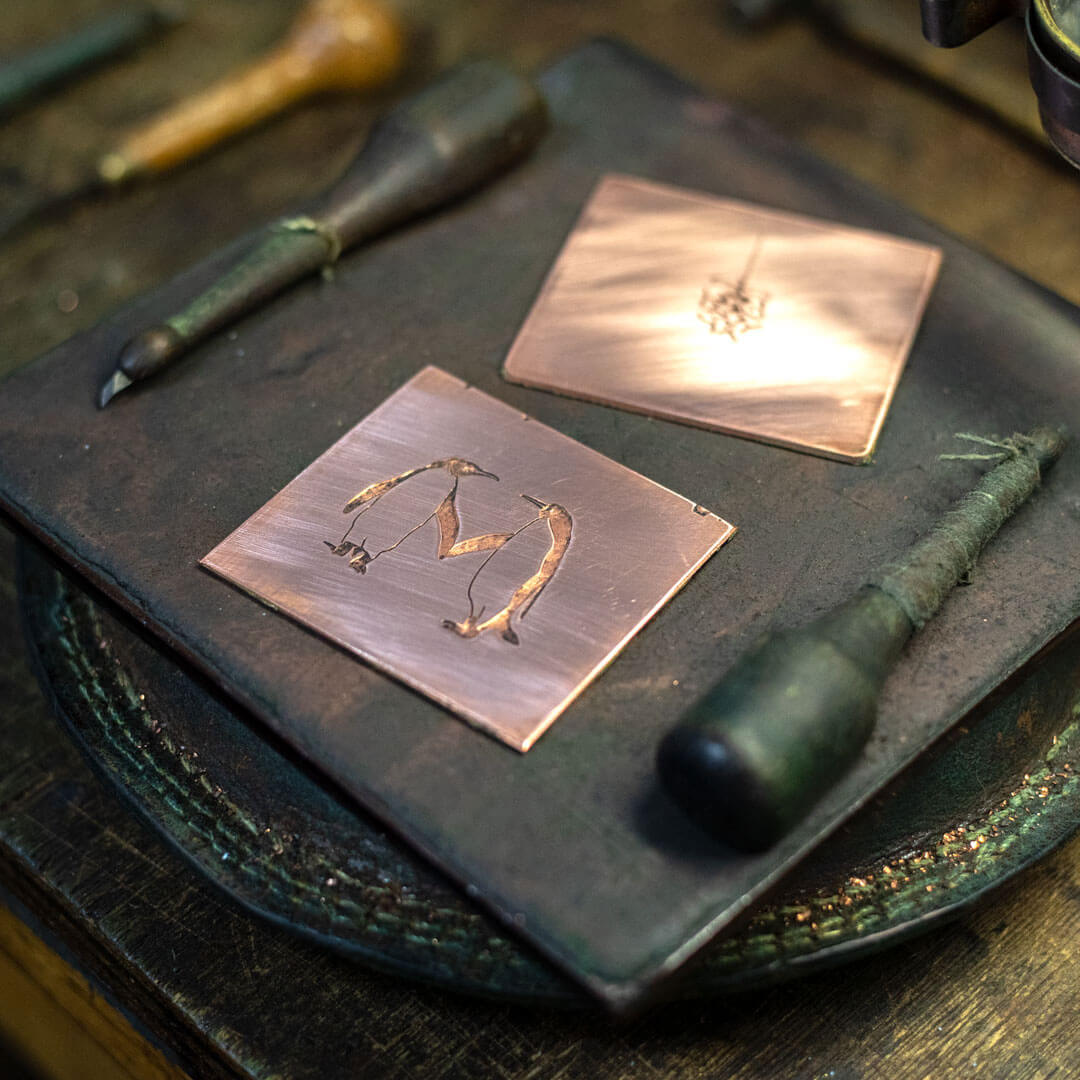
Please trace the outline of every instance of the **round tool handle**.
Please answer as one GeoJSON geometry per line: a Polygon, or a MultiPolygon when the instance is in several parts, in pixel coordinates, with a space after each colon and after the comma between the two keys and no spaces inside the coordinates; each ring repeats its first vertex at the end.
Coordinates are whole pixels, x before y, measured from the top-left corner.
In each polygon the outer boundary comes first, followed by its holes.
{"type": "Polygon", "coordinates": [[[1067,444],[1064,430],[1045,426],[1000,442],[972,435],[960,436],[998,449],[998,454],[973,456],[1002,459],[897,562],[880,571],[852,599],[809,626],[770,637],[744,657],[695,709],[665,738],[659,750],[658,769],[669,794],[703,827],[738,850],[763,850],[784,835],[846,770],[872,731],[881,685],[909,636],[935,614],[954,585],[971,572],[984,546],[1034,491],[1067,444]]]}
{"type": "Polygon", "coordinates": [[[545,102],[533,82],[493,60],[477,59],[458,66],[397,107],[375,125],[362,152],[334,187],[312,207],[311,215],[336,237],[342,250],[457,199],[502,172],[529,153],[550,126],[545,102]]]}
{"type": "Polygon", "coordinates": [[[874,727],[877,700],[886,675],[914,627],[894,598],[869,586],[845,604],[804,628],[769,636],[743,657],[721,682],[663,739],[656,764],[666,790],[688,815],[711,834],[740,851],[764,851],[784,835],[850,766],[874,727]]]}
{"type": "Polygon", "coordinates": [[[161,173],[204,152],[221,141],[272,116],[302,98],[321,91],[372,89],[386,83],[400,71],[404,56],[404,32],[395,15],[374,0],[309,0],[283,43],[253,65],[168,110],[130,133],[115,150],[102,158],[98,168],[105,182],[118,183],[140,173],[161,173]]]}

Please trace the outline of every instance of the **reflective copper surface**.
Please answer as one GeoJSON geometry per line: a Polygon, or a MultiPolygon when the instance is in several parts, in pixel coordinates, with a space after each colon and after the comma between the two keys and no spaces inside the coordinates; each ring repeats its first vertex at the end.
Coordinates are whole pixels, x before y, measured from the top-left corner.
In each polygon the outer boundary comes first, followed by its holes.
{"type": "Polygon", "coordinates": [[[202,560],[202,564],[265,602],[403,680],[515,748],[524,752],[650,618],[735,530],[716,515],[430,366],[385,401],[202,560]]]}
{"type": "Polygon", "coordinates": [[[611,174],[597,186],[548,277],[507,358],[504,373],[512,381],[845,460],[863,462],[871,456],[938,270],[940,250],[923,244],[611,174]]]}

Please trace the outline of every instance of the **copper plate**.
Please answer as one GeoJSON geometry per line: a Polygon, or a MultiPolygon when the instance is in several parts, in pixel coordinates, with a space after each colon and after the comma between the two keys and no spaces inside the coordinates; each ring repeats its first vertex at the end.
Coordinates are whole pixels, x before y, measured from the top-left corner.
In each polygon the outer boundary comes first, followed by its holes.
{"type": "Polygon", "coordinates": [[[201,563],[258,598],[401,679],[518,750],[525,751],[655,613],[735,530],[719,517],[439,370],[428,366],[371,413],[204,558],[201,563]]]}
{"type": "Polygon", "coordinates": [[[866,462],[871,456],[941,263],[939,248],[617,175],[608,175],[597,186],[550,273],[507,358],[503,373],[512,381],[852,462],[866,462]]]}

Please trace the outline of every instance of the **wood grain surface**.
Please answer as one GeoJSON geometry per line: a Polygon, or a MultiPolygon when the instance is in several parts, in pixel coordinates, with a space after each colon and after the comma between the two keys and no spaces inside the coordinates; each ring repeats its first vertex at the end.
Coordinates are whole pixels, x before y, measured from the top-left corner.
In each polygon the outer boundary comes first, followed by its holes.
{"type": "MultiPolygon", "coordinates": [[[[658,1011],[632,1025],[614,1026],[597,1015],[561,1015],[476,1003],[366,972],[246,915],[216,894],[99,783],[53,721],[21,651],[12,584],[13,544],[5,534],[0,557],[0,879],[198,1076],[532,1077],[926,1078],[931,1077],[1051,1078],[1076,1075],[1076,921],[1080,899],[1080,840],[1034,868],[957,924],[880,957],[771,991],[658,1011]]],[[[534,68],[593,33],[617,33],[695,81],[1071,299],[1080,302],[1080,246],[1070,241],[1080,180],[1052,155],[954,97],[794,20],[752,37],[725,26],[715,0],[469,0],[437,6],[444,55],[490,48],[534,68]]],[[[341,99],[312,104],[156,185],[84,205],[8,245],[0,262],[0,370],[9,369],[101,318],[121,300],[150,288],[223,242],[325,185],[357,148],[376,105],[341,99]]],[[[295,4],[265,0],[192,0],[192,19],[176,33],[16,118],[0,129],[0,180],[52,184],[150,109],[253,56],[287,24],[295,4]]],[[[13,49],[109,6],[108,0],[41,0],[4,6],[0,39],[13,49]]]]}

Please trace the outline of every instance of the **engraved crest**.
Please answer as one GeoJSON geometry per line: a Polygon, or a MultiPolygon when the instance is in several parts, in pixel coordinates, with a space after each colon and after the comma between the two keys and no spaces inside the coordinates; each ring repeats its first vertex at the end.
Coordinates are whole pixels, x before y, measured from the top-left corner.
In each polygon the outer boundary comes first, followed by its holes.
{"type": "Polygon", "coordinates": [[[749,288],[750,276],[759,256],[763,238],[759,234],[741,274],[736,281],[717,276],[711,277],[703,289],[699,300],[697,318],[707,325],[711,333],[726,336],[736,344],[745,333],[762,327],[769,298],[769,293],[749,288]]]}

